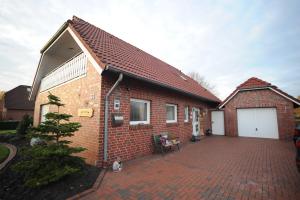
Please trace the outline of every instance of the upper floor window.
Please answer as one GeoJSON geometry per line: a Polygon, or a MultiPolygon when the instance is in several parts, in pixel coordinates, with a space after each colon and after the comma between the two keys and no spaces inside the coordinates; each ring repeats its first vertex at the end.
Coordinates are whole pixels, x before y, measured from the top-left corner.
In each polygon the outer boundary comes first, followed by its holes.
{"type": "Polygon", "coordinates": [[[173,104],[166,104],[166,122],[169,123],[176,123],[177,121],[177,105],[173,104]]]}
{"type": "Polygon", "coordinates": [[[150,101],[143,100],[137,99],[130,99],[130,125],[145,124],[150,124],[150,101]]]}

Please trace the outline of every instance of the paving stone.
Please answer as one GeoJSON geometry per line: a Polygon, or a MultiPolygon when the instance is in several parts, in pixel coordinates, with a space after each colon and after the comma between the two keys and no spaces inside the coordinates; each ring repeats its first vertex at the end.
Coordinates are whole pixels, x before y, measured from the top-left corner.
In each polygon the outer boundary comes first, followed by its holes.
{"type": "Polygon", "coordinates": [[[292,142],[282,141],[278,140],[245,138],[223,137],[214,136],[206,138],[198,143],[185,145],[177,154],[155,155],[149,156],[125,163],[123,171],[119,173],[107,172],[103,182],[97,191],[93,195],[94,199],[203,199],[207,200],[212,199],[237,200],[244,199],[284,199],[295,200],[300,199],[300,175],[297,171],[295,163],[295,150],[292,142]]]}

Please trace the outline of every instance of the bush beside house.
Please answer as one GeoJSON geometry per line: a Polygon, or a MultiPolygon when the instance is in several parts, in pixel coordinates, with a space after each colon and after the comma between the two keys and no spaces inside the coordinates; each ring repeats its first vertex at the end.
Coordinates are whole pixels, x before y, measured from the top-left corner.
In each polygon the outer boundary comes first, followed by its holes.
{"type": "Polygon", "coordinates": [[[19,121],[0,121],[0,130],[15,130],[17,127],[19,123],[19,121]]]}
{"type": "Polygon", "coordinates": [[[59,108],[65,105],[61,103],[59,98],[51,94],[48,96],[49,104],[57,107],[57,112],[50,112],[45,115],[46,120],[36,127],[31,130],[29,137],[31,138],[38,138],[43,141],[43,143],[28,147],[22,150],[23,159],[12,168],[24,175],[25,181],[25,185],[31,187],[39,187],[59,180],[66,176],[80,172],[84,164],[84,160],[80,157],[73,155],[86,149],[79,147],[69,147],[70,141],[64,139],[64,138],[73,136],[75,131],[79,129],[81,125],[75,122],[69,122],[69,120],[72,116],[67,114],[59,113],[59,108]]]}

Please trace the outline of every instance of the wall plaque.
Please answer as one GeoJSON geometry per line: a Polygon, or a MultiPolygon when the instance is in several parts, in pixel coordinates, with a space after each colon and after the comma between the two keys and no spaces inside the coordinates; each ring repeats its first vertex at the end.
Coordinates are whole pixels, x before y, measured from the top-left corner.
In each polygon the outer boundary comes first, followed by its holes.
{"type": "Polygon", "coordinates": [[[78,109],[78,116],[81,117],[92,117],[93,115],[93,109],[91,108],[87,108],[83,109],[78,109]]]}

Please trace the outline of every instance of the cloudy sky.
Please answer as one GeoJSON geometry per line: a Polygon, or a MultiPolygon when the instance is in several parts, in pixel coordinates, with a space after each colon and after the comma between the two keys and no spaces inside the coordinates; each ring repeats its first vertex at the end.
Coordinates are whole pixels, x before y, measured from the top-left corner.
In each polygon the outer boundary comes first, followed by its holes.
{"type": "Polygon", "coordinates": [[[8,0],[0,0],[0,90],[8,90],[20,84],[26,84],[31,85],[40,56],[39,51],[48,40],[66,20],[75,15],[115,35],[176,67],[186,73],[193,71],[198,72],[206,78],[211,84],[215,85],[219,97],[223,99],[240,83],[253,76],[258,77],[274,84],[294,96],[300,95],[300,1],[291,1],[287,0],[277,1],[240,1],[227,0],[215,1],[209,0],[205,1],[157,0],[102,1],[98,0],[92,1],[58,0],[48,1],[26,0],[22,1],[8,0]]]}

